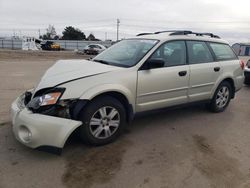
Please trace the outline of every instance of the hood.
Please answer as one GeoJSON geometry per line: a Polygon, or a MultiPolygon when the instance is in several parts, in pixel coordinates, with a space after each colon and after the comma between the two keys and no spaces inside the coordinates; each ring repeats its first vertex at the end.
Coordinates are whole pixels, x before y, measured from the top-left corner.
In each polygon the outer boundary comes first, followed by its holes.
{"type": "Polygon", "coordinates": [[[96,75],[116,70],[123,69],[120,67],[112,66],[99,63],[91,61],[83,60],[61,60],[57,62],[51,67],[46,71],[36,89],[36,91],[37,91],[44,88],[52,87],[68,82],[78,79],[82,79],[82,78],[96,75]]]}

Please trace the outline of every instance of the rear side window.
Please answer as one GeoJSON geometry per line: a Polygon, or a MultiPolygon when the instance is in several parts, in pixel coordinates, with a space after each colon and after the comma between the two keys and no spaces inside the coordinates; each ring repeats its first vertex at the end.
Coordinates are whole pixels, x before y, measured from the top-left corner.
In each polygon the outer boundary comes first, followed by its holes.
{"type": "Polygon", "coordinates": [[[217,60],[224,60],[237,59],[237,57],[229,45],[225,44],[213,43],[209,43],[215,55],[217,60]]]}
{"type": "Polygon", "coordinates": [[[189,60],[189,64],[195,64],[211,62],[213,61],[213,57],[208,47],[205,42],[197,41],[187,41],[188,53],[189,60]]]}

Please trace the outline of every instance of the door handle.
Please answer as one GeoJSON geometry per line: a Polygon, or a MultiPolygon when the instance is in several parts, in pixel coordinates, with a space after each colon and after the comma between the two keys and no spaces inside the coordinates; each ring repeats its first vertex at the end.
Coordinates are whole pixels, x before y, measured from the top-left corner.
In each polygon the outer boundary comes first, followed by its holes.
{"type": "Polygon", "coordinates": [[[177,74],[179,74],[179,76],[186,76],[187,72],[188,71],[181,71],[177,74]]]}
{"type": "Polygon", "coordinates": [[[219,72],[220,71],[220,67],[215,67],[214,70],[215,72],[219,72]]]}

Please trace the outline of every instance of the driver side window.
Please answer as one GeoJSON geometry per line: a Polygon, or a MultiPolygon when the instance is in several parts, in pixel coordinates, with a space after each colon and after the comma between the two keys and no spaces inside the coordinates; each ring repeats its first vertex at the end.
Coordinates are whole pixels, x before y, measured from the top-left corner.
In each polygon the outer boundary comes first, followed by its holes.
{"type": "Polygon", "coordinates": [[[164,62],[164,67],[168,67],[181,65],[185,65],[186,63],[186,46],[184,41],[171,41],[173,42],[168,42],[160,46],[153,54],[150,58],[152,60],[163,60],[164,62]]]}

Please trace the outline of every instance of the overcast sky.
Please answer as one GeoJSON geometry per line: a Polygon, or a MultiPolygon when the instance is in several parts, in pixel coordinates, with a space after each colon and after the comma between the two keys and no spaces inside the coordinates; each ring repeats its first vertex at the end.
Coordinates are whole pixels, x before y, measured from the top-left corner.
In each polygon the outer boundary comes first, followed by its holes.
{"type": "Polygon", "coordinates": [[[38,31],[40,28],[41,34],[45,32],[46,27],[50,24],[54,25],[58,34],[60,35],[64,27],[70,25],[79,28],[87,35],[91,32],[97,37],[101,39],[105,39],[105,33],[107,33],[107,38],[116,39],[116,19],[120,18],[120,38],[126,38],[131,37],[138,33],[172,29],[190,29],[196,31],[212,32],[220,35],[231,42],[239,41],[240,42],[250,42],[250,0],[127,0],[123,1],[115,0],[26,0],[0,0],[0,36],[9,36],[14,34],[19,35],[29,35],[38,36],[38,31]]]}

